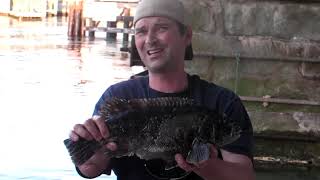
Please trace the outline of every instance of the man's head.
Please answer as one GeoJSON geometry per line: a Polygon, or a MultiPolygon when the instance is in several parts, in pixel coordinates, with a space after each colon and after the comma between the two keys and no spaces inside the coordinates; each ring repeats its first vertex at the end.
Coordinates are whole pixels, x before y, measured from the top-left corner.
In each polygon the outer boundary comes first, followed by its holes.
{"type": "Polygon", "coordinates": [[[182,3],[178,0],[142,0],[138,5],[134,19],[136,47],[143,62],[151,72],[162,72],[175,70],[178,68],[183,69],[185,49],[191,43],[192,31],[187,22],[184,8],[182,3]]]}

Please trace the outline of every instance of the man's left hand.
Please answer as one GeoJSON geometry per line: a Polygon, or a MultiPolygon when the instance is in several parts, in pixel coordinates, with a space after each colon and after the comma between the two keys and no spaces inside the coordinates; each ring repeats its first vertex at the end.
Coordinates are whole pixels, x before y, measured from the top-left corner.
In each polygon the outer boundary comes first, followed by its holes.
{"type": "Polygon", "coordinates": [[[215,161],[213,160],[217,159],[218,153],[217,149],[212,145],[211,144],[210,151],[210,159],[196,163],[197,164],[192,164],[188,163],[185,159],[181,154],[177,154],[175,155],[175,159],[177,163],[178,166],[188,172],[193,171],[198,174],[199,174],[201,170],[205,169],[205,168],[208,164],[211,161],[215,161]]]}

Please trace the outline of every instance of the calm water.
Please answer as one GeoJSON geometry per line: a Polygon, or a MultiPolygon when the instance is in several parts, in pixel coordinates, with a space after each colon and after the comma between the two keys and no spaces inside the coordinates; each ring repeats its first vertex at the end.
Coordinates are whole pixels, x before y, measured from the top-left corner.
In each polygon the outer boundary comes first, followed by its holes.
{"type": "MultiPolygon", "coordinates": [[[[106,87],[114,83],[129,78],[134,72],[139,72],[140,68],[130,68],[126,53],[119,52],[120,44],[107,44],[105,40],[97,38],[93,41],[85,40],[81,42],[67,40],[67,24],[65,20],[53,18],[38,22],[19,22],[15,20],[0,16],[0,135],[0,179],[80,179],[76,173],[64,146],[62,142],[68,135],[70,129],[78,122],[82,122],[91,115],[94,105],[106,87]]],[[[114,177],[106,179],[116,179],[114,177]]]]}
{"type": "MultiPolygon", "coordinates": [[[[0,179],[53,180],[71,180],[82,179],[76,173],[62,141],[67,138],[70,130],[74,124],[82,122],[91,116],[94,105],[104,90],[111,84],[129,78],[132,74],[142,71],[139,67],[130,68],[127,54],[119,52],[122,43],[108,43],[102,38],[97,38],[93,41],[86,40],[80,41],[69,41],[67,37],[67,25],[66,20],[53,18],[35,22],[19,22],[13,19],[0,16],[0,138],[0,179]]],[[[319,180],[319,174],[314,172],[300,173],[287,171],[267,172],[257,172],[259,180],[277,179],[286,180],[319,180]]],[[[108,177],[103,175],[100,179],[115,180],[115,175],[108,177]]],[[[104,34],[97,35],[104,38],[104,34]]]]}

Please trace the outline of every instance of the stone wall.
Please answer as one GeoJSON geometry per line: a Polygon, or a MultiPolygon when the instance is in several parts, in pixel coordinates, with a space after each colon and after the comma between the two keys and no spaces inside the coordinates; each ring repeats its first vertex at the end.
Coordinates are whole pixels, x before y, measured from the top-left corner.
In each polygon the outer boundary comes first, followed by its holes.
{"type": "Polygon", "coordinates": [[[183,0],[184,3],[188,9],[190,16],[190,20],[193,26],[195,32],[194,39],[196,47],[201,51],[210,52],[214,51],[216,56],[229,56],[236,52],[246,57],[255,58],[267,58],[276,59],[283,58],[293,60],[297,60],[306,59],[319,62],[320,54],[320,48],[319,44],[320,38],[320,3],[307,3],[309,1],[302,1],[306,3],[299,3],[292,1],[282,1],[268,0],[270,1],[259,0],[255,1],[251,0],[183,0]]]}
{"type": "MultiPolygon", "coordinates": [[[[256,133],[271,132],[282,133],[295,132],[305,134],[314,133],[314,135],[320,134],[320,1],[278,0],[182,0],[189,13],[189,19],[193,27],[193,45],[195,57],[193,61],[187,61],[187,71],[192,74],[197,74],[205,79],[233,90],[242,98],[249,113],[256,133]]],[[[320,159],[320,152],[313,151],[315,159],[320,159]]]]}

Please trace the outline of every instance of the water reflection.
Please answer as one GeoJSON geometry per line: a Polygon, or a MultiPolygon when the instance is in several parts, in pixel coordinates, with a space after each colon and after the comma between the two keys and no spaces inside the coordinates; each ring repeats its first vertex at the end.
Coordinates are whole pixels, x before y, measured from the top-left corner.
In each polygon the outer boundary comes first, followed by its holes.
{"type": "Polygon", "coordinates": [[[73,125],[90,117],[95,103],[107,86],[114,83],[129,78],[132,74],[141,71],[130,68],[127,54],[119,52],[120,43],[108,43],[102,38],[97,38],[93,41],[86,40],[76,41],[67,39],[67,23],[64,19],[52,18],[41,21],[27,22],[19,22],[14,19],[0,16],[0,113],[1,117],[0,136],[1,140],[0,157],[0,179],[81,179],[76,174],[62,142],[68,135],[69,130],[73,125]]]}

